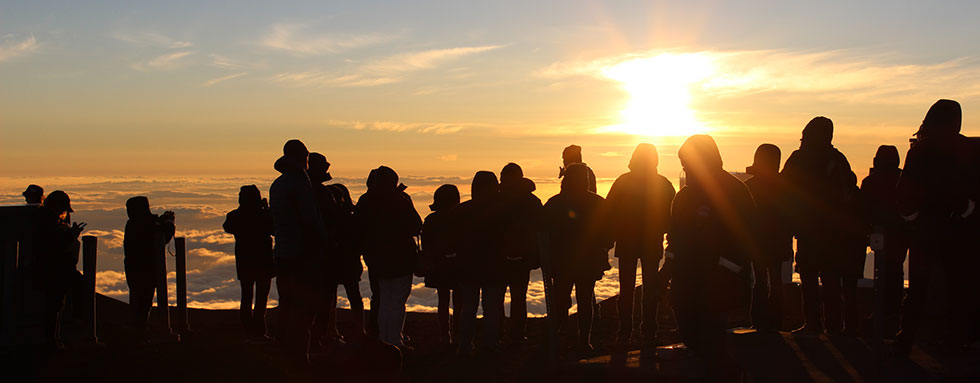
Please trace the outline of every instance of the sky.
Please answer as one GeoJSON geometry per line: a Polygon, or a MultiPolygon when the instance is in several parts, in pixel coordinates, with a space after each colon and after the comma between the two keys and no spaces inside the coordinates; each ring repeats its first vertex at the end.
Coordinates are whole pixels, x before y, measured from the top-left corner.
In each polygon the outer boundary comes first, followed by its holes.
{"type": "MultiPolygon", "coordinates": [[[[980,26],[975,21],[980,3],[967,1],[828,1],[807,3],[778,1],[452,1],[375,2],[129,1],[0,1],[0,191],[4,202],[14,202],[28,182],[80,196],[75,217],[95,223],[89,227],[109,246],[125,218],[120,209],[125,196],[150,193],[155,207],[185,209],[179,219],[189,239],[193,230],[215,234],[241,183],[269,184],[276,174],[271,167],[286,139],[299,138],[329,158],[334,176],[360,184],[369,170],[385,163],[404,177],[423,216],[436,183],[446,181],[465,187],[476,170],[497,170],[514,161],[542,186],[538,196],[550,197],[563,146],[582,144],[585,160],[606,183],[624,171],[636,143],[651,142],[661,150],[661,173],[674,180],[681,174],[676,148],[691,133],[708,133],[719,142],[727,170],[740,171],[750,164],[754,148],[765,141],[780,146],[784,159],[798,145],[801,128],[814,116],[825,115],[835,122],[835,144],[847,156],[859,178],[866,174],[878,144],[896,145],[903,152],[929,106],[940,97],[958,100],[964,107],[964,134],[979,135],[980,107],[980,26]]],[[[199,236],[201,267],[212,267],[231,251],[227,243],[199,236]]],[[[118,249],[105,247],[108,259],[99,270],[116,271],[118,249]]],[[[226,270],[210,276],[229,286],[226,270]]],[[[203,294],[200,301],[226,299],[203,294]]]]}

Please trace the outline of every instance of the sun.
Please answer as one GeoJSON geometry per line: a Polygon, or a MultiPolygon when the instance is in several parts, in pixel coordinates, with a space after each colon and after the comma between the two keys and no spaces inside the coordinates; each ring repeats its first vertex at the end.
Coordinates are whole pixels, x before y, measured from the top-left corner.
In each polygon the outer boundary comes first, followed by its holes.
{"type": "Polygon", "coordinates": [[[697,84],[705,80],[714,73],[715,67],[712,59],[706,55],[698,53],[677,54],[673,53],[662,53],[655,56],[631,59],[601,69],[602,76],[617,81],[630,96],[629,100],[621,112],[621,123],[605,127],[605,130],[615,131],[644,136],[661,137],[687,136],[707,132],[707,127],[700,121],[690,105],[692,100],[691,90],[697,84]]]}

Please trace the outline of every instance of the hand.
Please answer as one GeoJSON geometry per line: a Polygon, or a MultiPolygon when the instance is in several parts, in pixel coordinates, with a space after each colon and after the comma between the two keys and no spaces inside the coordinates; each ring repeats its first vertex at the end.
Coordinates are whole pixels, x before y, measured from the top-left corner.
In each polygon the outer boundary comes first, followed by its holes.
{"type": "Polygon", "coordinates": [[[69,229],[71,234],[75,237],[78,237],[85,228],[87,224],[83,222],[79,223],[77,222],[73,222],[71,228],[69,229]]]}

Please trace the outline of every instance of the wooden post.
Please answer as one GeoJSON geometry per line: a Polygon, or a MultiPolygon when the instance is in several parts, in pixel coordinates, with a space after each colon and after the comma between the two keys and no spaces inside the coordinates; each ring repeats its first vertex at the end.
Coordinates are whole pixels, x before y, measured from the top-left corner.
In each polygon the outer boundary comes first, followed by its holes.
{"type": "Polygon", "coordinates": [[[82,335],[82,339],[87,342],[98,343],[96,327],[96,280],[97,246],[98,240],[96,236],[87,235],[82,237],[82,245],[83,279],[82,287],[83,291],[81,295],[82,300],[78,303],[82,305],[84,316],[82,335]]]}
{"type": "Polygon", "coordinates": [[[158,231],[155,234],[154,258],[156,274],[156,281],[157,307],[160,321],[161,331],[163,334],[168,335],[172,333],[170,324],[167,282],[166,257],[164,234],[158,231]]]}
{"type": "Polygon", "coordinates": [[[2,266],[2,302],[0,308],[0,337],[0,344],[7,345],[11,345],[15,343],[15,336],[16,332],[15,327],[17,318],[15,309],[16,305],[15,279],[16,277],[18,246],[18,241],[10,239],[3,242],[2,266]]]}
{"type": "Polygon", "coordinates": [[[187,296],[186,273],[186,255],[185,238],[179,237],[174,239],[176,256],[175,264],[176,272],[176,303],[177,307],[174,328],[179,333],[186,333],[189,329],[187,314],[187,296]]]}

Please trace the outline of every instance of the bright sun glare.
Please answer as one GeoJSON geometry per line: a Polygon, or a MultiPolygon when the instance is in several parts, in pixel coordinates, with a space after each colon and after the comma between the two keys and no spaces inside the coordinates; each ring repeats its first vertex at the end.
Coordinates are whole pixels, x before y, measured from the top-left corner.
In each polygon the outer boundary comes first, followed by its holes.
{"type": "Polygon", "coordinates": [[[695,112],[690,106],[692,98],[691,88],[709,77],[715,70],[713,60],[705,55],[696,53],[683,54],[663,53],[652,57],[636,58],[603,68],[601,72],[603,76],[616,81],[629,93],[630,99],[621,113],[622,122],[604,129],[638,135],[662,137],[669,136],[685,136],[706,132],[706,127],[698,119],[695,112]]]}

